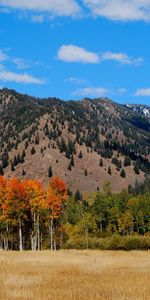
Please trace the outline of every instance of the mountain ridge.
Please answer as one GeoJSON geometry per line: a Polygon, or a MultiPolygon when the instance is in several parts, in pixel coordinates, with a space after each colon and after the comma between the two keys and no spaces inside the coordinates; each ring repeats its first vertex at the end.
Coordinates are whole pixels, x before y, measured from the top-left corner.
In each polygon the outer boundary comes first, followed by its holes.
{"type": "MultiPolygon", "coordinates": [[[[42,99],[18,93],[15,90],[3,89],[0,92],[0,171],[7,177],[17,176],[22,178],[27,177],[35,177],[40,179],[44,182],[49,181],[49,168],[54,175],[60,175],[66,182],[73,191],[79,189],[84,192],[89,192],[102,187],[105,181],[109,180],[112,186],[112,190],[117,191],[126,188],[136,180],[142,181],[145,175],[149,174],[150,170],[150,121],[149,114],[143,114],[143,110],[145,106],[123,105],[104,97],[90,99],[86,98],[79,101],[71,100],[66,101],[54,97],[42,99]]],[[[146,105],[149,112],[150,107],[146,105]]]]}

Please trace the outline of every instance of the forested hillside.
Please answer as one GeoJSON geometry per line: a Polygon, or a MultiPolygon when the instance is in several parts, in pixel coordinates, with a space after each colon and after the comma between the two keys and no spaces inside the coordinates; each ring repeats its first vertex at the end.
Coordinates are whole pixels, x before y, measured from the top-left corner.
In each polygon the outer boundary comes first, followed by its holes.
{"type": "Polygon", "coordinates": [[[47,184],[50,177],[59,175],[66,183],[69,188],[74,192],[79,189],[82,192],[92,192],[101,189],[108,179],[111,183],[111,190],[117,192],[134,184],[135,180],[143,181],[145,175],[150,173],[150,128],[149,107],[126,105],[120,105],[106,98],[90,99],[84,99],[80,101],[64,101],[56,98],[40,99],[20,94],[15,91],[6,89],[0,90],[0,174],[8,178],[17,177],[22,179],[33,178],[39,178],[43,183],[47,184]]]}

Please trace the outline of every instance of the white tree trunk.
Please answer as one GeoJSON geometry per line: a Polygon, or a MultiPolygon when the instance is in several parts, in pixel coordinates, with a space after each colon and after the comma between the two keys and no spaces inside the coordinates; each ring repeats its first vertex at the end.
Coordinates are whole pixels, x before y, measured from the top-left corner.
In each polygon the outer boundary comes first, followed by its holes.
{"type": "Polygon", "coordinates": [[[53,219],[51,219],[50,226],[50,231],[51,245],[51,251],[53,251],[53,219]]]}
{"type": "Polygon", "coordinates": [[[21,219],[19,222],[19,250],[22,251],[23,251],[23,247],[22,238],[22,230],[21,219]]]}
{"type": "Polygon", "coordinates": [[[36,214],[37,213],[33,212],[33,229],[31,235],[31,247],[32,251],[36,251],[37,249],[37,237],[36,222],[36,214]]]}
{"type": "Polygon", "coordinates": [[[38,252],[40,249],[40,233],[39,220],[39,211],[37,214],[37,242],[38,252]]]}

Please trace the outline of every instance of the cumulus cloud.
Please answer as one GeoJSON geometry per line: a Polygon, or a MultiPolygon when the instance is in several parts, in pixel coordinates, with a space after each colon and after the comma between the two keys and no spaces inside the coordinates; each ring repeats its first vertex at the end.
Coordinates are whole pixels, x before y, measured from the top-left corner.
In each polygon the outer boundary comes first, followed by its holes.
{"type": "Polygon", "coordinates": [[[8,82],[12,82],[28,84],[43,84],[44,82],[44,81],[40,79],[26,73],[22,74],[17,73],[4,69],[5,70],[0,70],[0,81],[8,82]]]}
{"type": "Polygon", "coordinates": [[[84,87],[86,88],[76,90],[72,95],[76,96],[89,97],[93,97],[91,98],[97,97],[108,96],[106,95],[113,93],[110,90],[103,87],[84,87]]]}
{"type": "Polygon", "coordinates": [[[35,65],[40,62],[35,62],[24,60],[25,59],[9,56],[2,50],[0,48],[0,83],[3,82],[12,82],[28,84],[42,84],[45,82],[44,80],[24,72],[25,73],[19,73],[18,70],[24,70],[30,68],[32,63],[33,64],[35,65]],[[16,71],[14,71],[10,70],[10,66],[12,63],[15,67],[16,71]]]}
{"type": "Polygon", "coordinates": [[[95,15],[107,18],[111,20],[126,21],[139,21],[137,20],[149,21],[150,19],[150,0],[83,0],[85,6],[89,8],[92,12],[95,15]]]}
{"type": "Polygon", "coordinates": [[[0,0],[0,5],[5,6],[3,7],[14,8],[20,10],[24,10],[42,12],[49,13],[49,14],[61,16],[74,16],[80,13],[80,7],[78,3],[74,0],[43,0],[45,1],[37,0],[0,0]]]}
{"type": "Polygon", "coordinates": [[[98,54],[93,52],[91,52],[85,49],[86,48],[79,47],[71,44],[69,45],[62,45],[58,51],[57,58],[60,60],[67,62],[75,62],[95,64],[99,63],[100,59],[98,54]]]}
{"type": "Polygon", "coordinates": [[[150,96],[150,88],[145,88],[147,89],[142,88],[141,89],[137,89],[137,90],[134,95],[137,96],[150,96]]]}
{"type": "Polygon", "coordinates": [[[131,57],[124,53],[121,53],[105,52],[101,54],[95,53],[96,52],[91,52],[84,48],[74,45],[70,44],[72,45],[62,45],[59,49],[57,55],[57,59],[61,60],[65,62],[73,62],[84,63],[97,64],[103,61],[115,61],[123,65],[137,65],[135,66],[141,65],[143,61],[143,57],[135,58],[131,57]]]}
{"type": "Polygon", "coordinates": [[[13,9],[23,10],[46,13],[56,16],[79,16],[84,10],[84,14],[88,8],[92,15],[106,18],[115,21],[150,21],[150,0],[79,0],[43,0],[45,1],[37,0],[0,0],[0,4],[2,7],[2,9],[8,9],[15,8],[13,9]]]}
{"type": "Polygon", "coordinates": [[[133,58],[124,53],[118,53],[106,52],[102,54],[101,59],[104,60],[112,60],[116,61],[121,64],[130,65],[139,65],[143,62],[143,58],[141,57],[137,58],[133,58]]]}

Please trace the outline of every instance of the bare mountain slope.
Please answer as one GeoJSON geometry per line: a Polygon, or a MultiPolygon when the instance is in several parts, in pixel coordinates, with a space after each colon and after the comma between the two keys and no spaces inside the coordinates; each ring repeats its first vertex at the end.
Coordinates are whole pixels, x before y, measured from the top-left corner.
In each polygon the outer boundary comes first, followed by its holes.
{"type": "Polygon", "coordinates": [[[148,114],[142,114],[140,109],[136,110],[131,107],[117,104],[106,98],[92,99],[84,99],[80,101],[64,101],[55,98],[39,99],[20,94],[10,90],[4,89],[0,91],[0,173],[8,177],[16,176],[20,177],[38,178],[47,183],[50,175],[58,175],[64,179],[70,188],[74,191],[79,189],[83,192],[90,192],[102,187],[106,180],[111,181],[113,191],[119,191],[134,183],[135,179],[143,180],[144,176],[150,172],[150,120],[148,114]]]}

